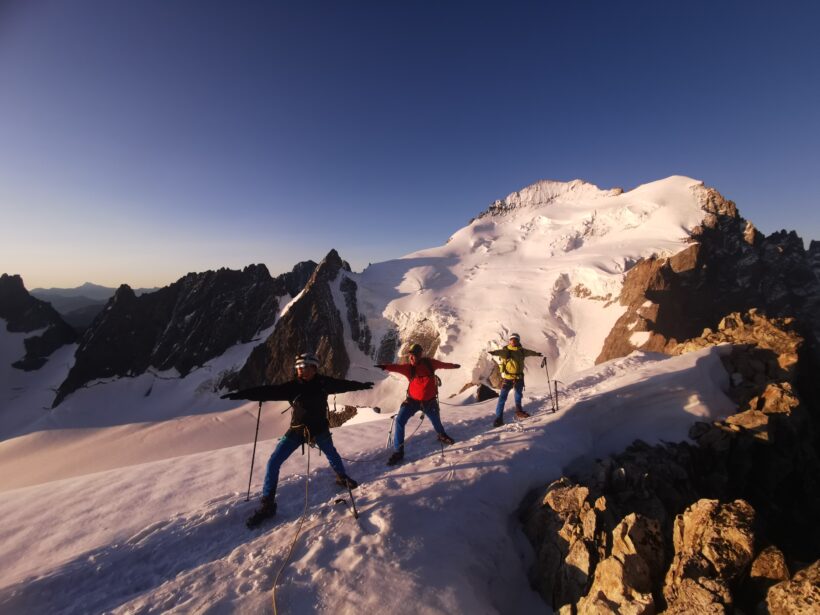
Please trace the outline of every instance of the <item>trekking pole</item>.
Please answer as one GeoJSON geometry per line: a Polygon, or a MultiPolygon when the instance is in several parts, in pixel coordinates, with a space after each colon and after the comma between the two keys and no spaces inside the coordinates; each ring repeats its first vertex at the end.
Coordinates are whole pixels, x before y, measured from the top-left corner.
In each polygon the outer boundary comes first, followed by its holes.
{"type": "Polygon", "coordinates": [[[255,459],[255,452],[257,444],[259,427],[260,424],[261,414],[262,401],[259,401],[258,412],[255,436],[252,457],[247,496],[245,502],[249,501],[253,470],[255,459]]]}
{"type": "Polygon", "coordinates": [[[393,438],[392,436],[394,424],[395,422],[396,414],[395,414],[391,416],[391,424],[390,429],[388,435],[387,443],[386,447],[389,448],[392,446],[392,442],[393,438]]]}
{"type": "Polygon", "coordinates": [[[542,360],[541,366],[545,368],[547,377],[548,385],[548,393],[553,413],[557,412],[556,411],[556,405],[552,393],[552,387],[549,373],[547,359],[545,355],[542,360]]]}
{"type": "Polygon", "coordinates": [[[559,393],[558,388],[559,381],[561,384],[565,384],[563,382],[556,380],[554,381],[555,389],[554,397],[555,399],[555,412],[557,413],[559,409],[558,406],[558,397],[559,393]]]}
{"type": "Polygon", "coordinates": [[[353,494],[352,489],[349,483],[348,482],[347,486],[349,494],[352,507],[352,512],[355,519],[359,519],[359,515],[356,507],[355,500],[353,494]]]}

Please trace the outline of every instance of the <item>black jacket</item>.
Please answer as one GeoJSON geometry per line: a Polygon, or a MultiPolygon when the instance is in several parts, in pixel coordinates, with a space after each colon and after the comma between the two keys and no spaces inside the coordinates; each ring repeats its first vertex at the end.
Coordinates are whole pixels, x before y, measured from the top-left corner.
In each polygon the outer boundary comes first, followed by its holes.
{"type": "Polygon", "coordinates": [[[260,386],[243,390],[223,396],[230,399],[242,399],[254,401],[289,401],[292,405],[291,430],[307,427],[312,438],[329,431],[327,397],[332,394],[373,388],[373,383],[344,380],[318,374],[308,381],[295,379],[280,384],[260,386]]]}

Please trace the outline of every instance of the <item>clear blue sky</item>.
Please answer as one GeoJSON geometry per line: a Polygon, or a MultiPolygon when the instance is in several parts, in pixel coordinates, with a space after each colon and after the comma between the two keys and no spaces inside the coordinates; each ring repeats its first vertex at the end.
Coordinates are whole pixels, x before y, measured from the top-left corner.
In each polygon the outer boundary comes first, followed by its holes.
{"type": "Polygon", "coordinates": [[[539,179],[585,179],[603,187],[631,187],[677,173],[701,179],[738,203],[741,213],[765,232],[795,228],[805,240],[820,239],[820,34],[820,9],[817,2],[568,0],[532,2],[350,1],[253,2],[0,0],[0,271],[22,274],[28,286],[73,286],[84,281],[141,286],[167,284],[188,271],[263,262],[276,274],[307,258],[318,259],[334,246],[355,268],[441,243],[491,202],[539,179]]]}

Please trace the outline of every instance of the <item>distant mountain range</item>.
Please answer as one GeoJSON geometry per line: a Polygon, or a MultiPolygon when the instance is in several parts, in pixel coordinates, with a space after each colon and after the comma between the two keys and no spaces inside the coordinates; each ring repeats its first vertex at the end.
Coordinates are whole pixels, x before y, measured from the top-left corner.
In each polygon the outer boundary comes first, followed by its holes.
{"type": "MultiPolygon", "coordinates": [[[[31,295],[69,313],[63,318],[75,326],[81,309],[86,324],[71,365],[57,391],[54,405],[91,383],[157,371],[184,376],[240,343],[246,343],[268,331],[248,357],[211,385],[215,389],[249,386],[288,378],[294,354],[312,349],[321,355],[323,372],[340,378],[396,358],[407,341],[420,343],[426,352],[463,365],[459,378],[450,379],[456,390],[471,383],[492,382],[497,373],[486,351],[503,343],[512,330],[549,357],[554,377],[564,377],[636,350],[660,352],[715,325],[728,313],[757,308],[769,315],[796,317],[812,345],[820,338],[819,242],[813,241],[808,251],[793,231],[763,236],[718,192],[689,177],[671,177],[627,191],[604,190],[585,182],[538,182],[496,202],[440,246],[381,263],[354,274],[334,249],[321,263],[307,262],[274,279],[263,265],[190,274],[163,289],[112,289],[88,283],[74,289],[35,289],[31,295]]],[[[49,355],[40,349],[16,360],[31,369],[49,355]]],[[[24,293],[19,278],[12,290],[24,293]]]]}
{"type": "MultiPolygon", "coordinates": [[[[35,288],[29,292],[32,296],[43,301],[50,303],[55,310],[62,315],[65,321],[80,332],[86,329],[93,321],[116,291],[116,289],[87,282],[80,286],[72,288],[35,288]]],[[[133,290],[137,296],[158,290],[158,288],[141,288],[133,290]]]]}

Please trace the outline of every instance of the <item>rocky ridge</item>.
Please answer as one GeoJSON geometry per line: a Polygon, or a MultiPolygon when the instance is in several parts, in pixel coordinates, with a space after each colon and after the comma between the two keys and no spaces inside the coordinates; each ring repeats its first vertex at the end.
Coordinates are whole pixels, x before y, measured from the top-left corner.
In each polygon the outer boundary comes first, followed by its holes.
{"type": "Polygon", "coordinates": [[[43,366],[54,351],[63,346],[77,341],[77,336],[71,326],[67,324],[51,305],[34,297],[26,290],[22,278],[18,275],[1,274],[0,279],[0,318],[5,319],[7,331],[15,333],[31,333],[37,331],[38,335],[33,335],[24,339],[25,355],[13,364],[13,367],[28,371],[38,369],[43,366]]]}
{"type": "Polygon", "coordinates": [[[58,390],[54,405],[58,405],[65,397],[88,382],[97,379],[138,375],[151,368],[161,371],[175,369],[182,376],[209,360],[222,354],[232,345],[251,341],[258,332],[273,325],[279,311],[281,298],[300,291],[315,266],[311,261],[297,265],[291,272],[272,278],[264,265],[251,265],[240,271],[225,269],[200,273],[190,273],[171,285],[154,292],[137,296],[127,284],[120,287],[83,336],[76,354],[74,365],[58,390]]]}
{"type": "Polygon", "coordinates": [[[220,384],[224,388],[239,389],[287,380],[292,377],[294,357],[302,352],[314,352],[319,356],[321,373],[343,379],[351,362],[345,346],[345,328],[341,313],[334,299],[334,288],[338,287],[343,296],[347,313],[345,317],[354,340],[362,348],[369,348],[370,334],[365,322],[359,317],[356,296],[356,284],[344,273],[350,271],[350,266],[332,249],[315,269],[300,295],[289,305],[266,340],[254,348],[242,368],[236,373],[228,375],[220,384]]]}
{"type": "Polygon", "coordinates": [[[667,352],[679,342],[698,336],[704,328],[714,328],[726,314],[756,309],[770,317],[794,317],[802,335],[813,349],[820,347],[820,321],[815,317],[820,311],[820,277],[818,273],[818,256],[820,245],[815,241],[807,251],[797,233],[781,231],[765,237],[738,214],[736,206],[713,189],[704,189],[701,198],[705,217],[702,224],[692,231],[690,246],[674,256],[641,260],[626,273],[619,302],[627,308],[607,337],[596,363],[627,355],[637,349],[656,352],[667,352]],[[632,343],[633,333],[649,332],[648,339],[640,344],[632,343]]]}
{"type": "Polygon", "coordinates": [[[817,478],[820,467],[816,448],[817,418],[794,389],[803,343],[791,319],[769,319],[755,312],[729,314],[714,330],[669,349],[676,354],[714,345],[733,344],[722,360],[731,376],[731,395],[738,403],[738,413],[724,421],[694,424],[690,433],[695,443],[669,443],[653,447],[637,441],[621,454],[578,468],[534,495],[522,508],[522,523],[538,555],[532,581],[550,606],[562,613],[721,613],[731,610],[796,613],[817,596],[816,563],[790,580],[790,571],[800,570],[820,552],[820,532],[815,528],[820,506],[817,478]],[[796,590],[784,589],[795,582],[796,590]]]}

